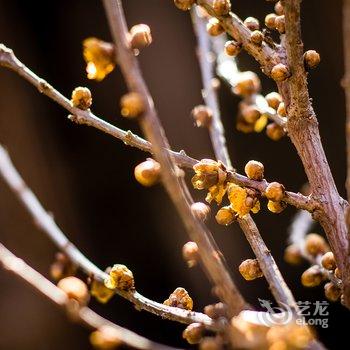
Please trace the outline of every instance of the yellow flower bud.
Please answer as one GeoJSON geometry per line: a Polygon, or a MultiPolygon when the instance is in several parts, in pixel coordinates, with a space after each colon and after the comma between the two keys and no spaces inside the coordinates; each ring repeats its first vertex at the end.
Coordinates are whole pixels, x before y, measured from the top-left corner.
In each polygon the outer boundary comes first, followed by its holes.
{"type": "Polygon", "coordinates": [[[193,308],[193,301],[186,290],[183,288],[179,287],[175,289],[175,290],[163,304],[168,306],[177,307],[188,310],[192,310],[193,308]]]}
{"type": "Polygon", "coordinates": [[[109,273],[109,277],[104,281],[105,286],[110,289],[118,289],[126,291],[133,290],[134,288],[134,279],[132,271],[129,270],[125,265],[119,264],[115,264],[109,273]]]}
{"type": "Polygon", "coordinates": [[[91,93],[89,89],[85,87],[78,87],[73,90],[71,98],[71,102],[72,106],[83,110],[86,110],[90,108],[92,104],[92,98],[91,93]]]}
{"type": "Polygon", "coordinates": [[[72,277],[67,277],[63,279],[58,282],[57,287],[61,289],[62,291],[66,293],[68,298],[76,300],[81,306],[86,306],[90,298],[89,292],[87,287],[85,283],[79,279],[75,277],[71,276],[72,277]]]}

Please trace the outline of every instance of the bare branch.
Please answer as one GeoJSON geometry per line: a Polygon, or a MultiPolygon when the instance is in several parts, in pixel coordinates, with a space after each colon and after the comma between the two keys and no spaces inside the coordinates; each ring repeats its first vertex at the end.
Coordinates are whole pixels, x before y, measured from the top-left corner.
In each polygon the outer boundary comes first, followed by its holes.
{"type": "MultiPolygon", "coordinates": [[[[0,65],[10,69],[26,80],[38,89],[42,93],[60,105],[72,114],[68,117],[73,121],[79,124],[91,126],[124,142],[125,144],[153,154],[152,145],[151,143],[136,135],[129,131],[125,131],[117,127],[112,125],[96,116],[89,110],[86,111],[73,107],[69,100],[43,79],[39,77],[21,62],[14,54],[12,50],[0,44],[0,65]]],[[[314,200],[299,193],[287,192],[283,200],[287,203],[300,209],[304,209],[311,212],[315,211],[319,204],[314,200]]],[[[248,178],[235,172],[229,172],[228,176],[229,180],[239,185],[253,188],[263,193],[268,185],[267,181],[255,181],[248,178]]],[[[185,151],[175,152],[171,150],[166,150],[175,160],[178,166],[191,169],[199,161],[186,155],[185,151]]]]}
{"type": "Polygon", "coordinates": [[[320,223],[324,229],[333,252],[338,266],[342,272],[344,287],[345,304],[350,307],[350,270],[348,233],[345,221],[345,210],[348,205],[339,195],[320,139],[317,120],[309,98],[307,86],[307,78],[304,66],[303,55],[303,46],[301,38],[300,15],[300,0],[283,0],[286,25],[285,43],[287,54],[288,65],[292,76],[285,82],[279,83],[279,88],[284,100],[287,109],[288,119],[287,125],[290,138],[295,146],[301,159],[310,184],[313,198],[320,202],[321,206],[320,210],[315,213],[315,217],[320,223]]]}
{"type": "MultiPolygon", "coordinates": [[[[213,67],[215,61],[209,59],[212,49],[212,42],[206,30],[206,23],[204,19],[199,17],[194,11],[191,12],[198,43],[198,55],[202,73],[203,84],[205,93],[203,97],[206,105],[213,110],[213,121],[218,125],[209,129],[209,131],[216,157],[221,160],[226,164],[231,164],[231,162],[226,147],[226,141],[223,133],[218,101],[216,92],[213,90],[211,82],[214,77],[214,71],[213,67]]],[[[239,225],[244,233],[252,249],[258,260],[265,277],[276,300],[282,307],[288,305],[296,315],[298,308],[291,292],[285,282],[270,252],[265,244],[255,223],[250,215],[246,215],[245,217],[238,220],[239,225]]]]}
{"type": "Polygon", "coordinates": [[[87,307],[82,307],[75,310],[70,300],[65,293],[38,272],[28,265],[21,259],[17,257],[4,246],[0,243],[0,262],[3,268],[13,273],[26,282],[57,305],[73,312],[74,312],[74,318],[91,329],[98,329],[104,326],[112,327],[118,339],[130,347],[142,350],[151,350],[155,349],[162,350],[167,350],[176,349],[149,340],[127,329],[121,327],[105,319],[87,307]]]}
{"type": "Polygon", "coordinates": [[[103,0],[114,43],[117,50],[118,62],[130,91],[136,92],[143,98],[145,109],[144,115],[140,118],[140,125],[148,140],[152,143],[152,147],[154,151],[155,157],[161,165],[163,183],[170,197],[174,203],[184,223],[190,237],[194,241],[198,244],[201,261],[210,280],[220,291],[220,297],[223,302],[227,304],[231,316],[236,315],[247,306],[243,297],[238,290],[229,273],[224,260],[213,238],[211,233],[202,222],[195,218],[191,211],[190,206],[193,202],[188,190],[182,178],[178,177],[175,163],[173,157],[165,150],[170,148],[163,129],[156,112],[153,101],[144,82],[138,62],[133,52],[130,47],[128,39],[128,31],[121,3],[119,0],[103,0]]]}
{"type": "Polygon", "coordinates": [[[258,61],[264,72],[264,73],[269,75],[271,70],[275,64],[279,63],[279,57],[278,50],[281,48],[276,43],[276,49],[272,49],[266,42],[263,42],[261,46],[255,45],[251,40],[251,31],[246,27],[238,16],[232,12],[225,16],[217,16],[214,11],[212,7],[212,0],[198,0],[197,3],[205,8],[208,13],[212,16],[217,18],[227,33],[238,42],[242,44],[243,48],[258,61]]]}
{"type": "MultiPolygon", "coordinates": [[[[68,239],[62,231],[57,225],[51,215],[47,213],[35,195],[28,187],[12,163],[7,153],[4,148],[0,145],[0,174],[4,180],[20,201],[32,217],[38,228],[42,230],[56,245],[62,251],[78,266],[88,275],[99,281],[103,282],[109,276],[84,256],[68,239]]],[[[178,308],[170,307],[151,300],[143,296],[136,291],[128,292],[116,289],[116,293],[134,304],[137,309],[141,310],[145,310],[161,317],[187,324],[194,322],[199,322],[204,324],[210,329],[217,329],[217,325],[206,315],[201,313],[192,312],[178,308]]]]}

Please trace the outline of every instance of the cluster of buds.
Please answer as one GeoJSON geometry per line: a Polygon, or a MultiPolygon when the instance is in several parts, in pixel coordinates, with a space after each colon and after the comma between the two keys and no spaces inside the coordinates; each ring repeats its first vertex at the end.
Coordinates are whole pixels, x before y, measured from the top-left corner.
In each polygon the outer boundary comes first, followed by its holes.
{"type": "Polygon", "coordinates": [[[293,320],[288,323],[282,324],[267,325],[266,323],[257,322],[250,316],[249,312],[243,311],[239,315],[232,318],[231,325],[236,335],[235,348],[244,349],[257,349],[280,350],[299,350],[308,348],[315,337],[309,327],[305,325],[299,325],[293,320]]]}
{"type": "Polygon", "coordinates": [[[174,290],[174,291],[169,297],[169,298],[164,301],[163,304],[168,306],[181,308],[187,310],[192,310],[193,308],[193,301],[186,290],[186,289],[179,287],[174,290]]]}
{"type": "Polygon", "coordinates": [[[265,195],[268,200],[268,204],[267,206],[270,211],[274,213],[280,213],[286,208],[287,204],[281,200],[283,199],[285,194],[285,190],[283,185],[277,182],[273,182],[268,185],[268,186],[265,191],[265,195]]]}
{"type": "Polygon", "coordinates": [[[122,345],[122,341],[119,338],[117,333],[113,327],[109,326],[103,326],[91,333],[90,338],[90,342],[93,347],[99,350],[112,350],[118,348],[122,345]]]}
{"type": "MultiPolygon", "coordinates": [[[[265,96],[265,99],[269,107],[274,109],[281,117],[286,117],[286,111],[284,103],[282,102],[282,98],[280,94],[276,92],[271,92],[265,96]]],[[[273,122],[269,124],[268,124],[266,128],[266,133],[269,138],[275,141],[276,141],[280,140],[284,135],[285,137],[285,132],[283,128],[277,124],[273,122]]]]}
{"type": "Polygon", "coordinates": [[[208,194],[205,200],[210,203],[214,200],[219,204],[221,203],[224,195],[225,195],[227,186],[226,180],[227,174],[225,166],[219,161],[219,162],[209,159],[204,159],[199,162],[193,166],[195,173],[192,179],[193,188],[201,190],[205,189],[208,190],[208,194]]]}
{"type": "Polygon", "coordinates": [[[256,18],[252,17],[249,17],[245,19],[243,23],[251,32],[250,38],[252,42],[253,43],[257,45],[261,45],[264,39],[264,34],[259,30],[260,26],[260,24],[258,20],[256,18]]]}
{"type": "Polygon", "coordinates": [[[112,290],[118,289],[119,290],[127,291],[131,291],[135,289],[134,284],[134,279],[132,271],[128,269],[125,265],[119,264],[115,264],[111,269],[109,272],[109,275],[104,282],[105,287],[112,290]]]}
{"type": "Polygon", "coordinates": [[[110,72],[112,72],[115,66],[115,53],[114,46],[110,43],[101,40],[96,38],[88,38],[83,41],[83,55],[87,65],[86,69],[88,78],[93,79],[99,81],[103,80],[110,72]]]}
{"type": "Polygon", "coordinates": [[[75,274],[77,270],[77,266],[74,264],[72,262],[66,255],[60,252],[59,252],[55,254],[55,258],[53,263],[51,264],[50,269],[50,274],[53,279],[53,280],[58,281],[66,277],[72,276],[75,275],[75,274]]]}
{"type": "MultiPolygon", "coordinates": [[[[340,283],[341,278],[341,274],[335,260],[334,255],[331,251],[325,239],[321,236],[315,233],[306,235],[303,246],[292,244],[286,248],[284,256],[285,261],[294,265],[300,264],[303,260],[304,256],[310,258],[309,260],[317,262],[318,264],[313,265],[303,272],[301,279],[302,285],[306,287],[316,287],[326,280],[329,275],[333,275],[334,280],[338,279],[340,283]]],[[[325,295],[328,300],[334,302],[340,299],[342,294],[341,288],[339,287],[339,283],[334,283],[332,278],[331,281],[325,284],[324,289],[325,295]]]]}
{"type": "Polygon", "coordinates": [[[227,190],[228,198],[230,202],[230,207],[239,217],[243,217],[251,212],[255,213],[259,212],[260,208],[259,193],[253,189],[247,188],[242,187],[235,184],[230,183],[227,190]]]}
{"type": "Polygon", "coordinates": [[[64,293],[65,292],[68,298],[73,300],[77,302],[80,306],[85,306],[89,302],[90,296],[88,288],[86,284],[81,280],[75,277],[71,276],[72,277],[67,277],[62,279],[58,282],[57,287],[61,289],[64,293]]]}
{"type": "MultiPolygon", "coordinates": [[[[260,106],[256,105],[258,94],[261,88],[261,84],[259,79],[256,74],[250,71],[246,71],[238,74],[233,90],[234,93],[243,98],[239,105],[238,112],[236,128],[240,131],[245,133],[258,132],[263,131],[268,122],[268,118],[266,114],[264,114],[260,106]]],[[[264,99],[261,97],[262,101],[264,99]]],[[[265,104],[267,103],[263,101],[265,104]]]]}
{"type": "Polygon", "coordinates": [[[277,30],[280,34],[284,34],[285,32],[285,19],[283,6],[279,0],[275,5],[274,12],[269,14],[265,17],[265,24],[268,29],[273,30],[277,30]]]}

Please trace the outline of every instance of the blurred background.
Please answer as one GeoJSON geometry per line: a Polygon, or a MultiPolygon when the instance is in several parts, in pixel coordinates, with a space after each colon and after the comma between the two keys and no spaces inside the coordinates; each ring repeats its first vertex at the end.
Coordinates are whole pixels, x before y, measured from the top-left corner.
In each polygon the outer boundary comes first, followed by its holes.
{"type": "MultiPolygon", "coordinates": [[[[188,269],[181,256],[181,247],[188,239],[173,205],[160,185],[146,190],[133,179],[133,168],[148,156],[92,128],[74,125],[66,117],[68,113],[11,72],[1,68],[0,73],[0,142],[7,147],[17,167],[27,182],[67,235],[87,256],[103,269],[115,263],[124,263],[133,271],[138,291],[161,303],[178,286],[185,287],[194,299],[195,309],[201,311],[206,304],[218,301],[211,294],[207,280],[200,268],[188,269]]],[[[140,133],[136,124],[120,117],[118,103],[126,89],[118,68],[100,84],[86,79],[81,43],[87,37],[93,36],[110,41],[110,36],[101,2],[96,0],[26,1],[14,0],[10,1],[0,0],[0,41],[13,49],[18,57],[36,73],[46,79],[67,97],[76,86],[88,86],[93,94],[93,111],[104,119],[122,128],[140,133]]],[[[138,57],[172,147],[199,159],[213,156],[207,131],[193,127],[190,113],[193,106],[202,103],[200,74],[195,54],[195,40],[189,14],[176,9],[171,0],[128,1],[124,4],[129,26],[144,22],[152,28],[154,43],[138,57]]],[[[343,73],[341,17],[341,1],[327,1],[308,0],[303,3],[303,35],[306,49],[315,49],[321,54],[322,64],[309,75],[310,91],[318,118],[324,146],[340,193],[345,196],[345,146],[344,133],[345,113],[343,92],[340,83],[343,73]]],[[[63,312],[8,273],[0,270],[0,349],[90,349],[87,329],[67,321],[63,312]]],[[[287,138],[277,143],[267,138],[265,134],[241,134],[234,129],[238,100],[223,83],[220,97],[229,150],[237,170],[242,172],[246,161],[253,159],[264,162],[267,180],[281,181],[289,190],[298,191],[306,179],[301,164],[293,147],[287,138]]],[[[4,183],[0,180],[0,241],[47,277],[56,249],[44,234],[36,229],[28,215],[4,183]]],[[[265,208],[254,217],[268,246],[271,250],[297,300],[304,301],[325,300],[322,287],[310,290],[301,286],[299,279],[306,266],[290,267],[282,259],[287,237],[287,229],[296,210],[290,207],[279,215],[269,214],[265,208]]],[[[91,307],[108,318],[154,340],[176,346],[189,347],[181,338],[183,326],[134,309],[130,303],[116,296],[105,307],[91,301],[91,307]]],[[[264,279],[245,283],[237,270],[240,261],[254,256],[237,224],[224,229],[210,221],[215,237],[226,257],[233,276],[247,300],[258,307],[258,298],[272,299],[264,279]]],[[[339,303],[329,306],[329,329],[317,329],[322,341],[331,349],[339,348],[336,343],[348,339],[344,328],[350,319],[349,314],[339,303]]],[[[254,16],[263,21],[266,14],[272,12],[272,4],[261,0],[234,0],[232,6],[240,17],[254,16]]],[[[258,71],[258,64],[243,52],[239,57],[240,69],[258,71]]],[[[274,83],[259,73],[262,79],[263,95],[274,90],[274,83]]],[[[193,192],[196,199],[204,200],[205,192],[193,192]]]]}

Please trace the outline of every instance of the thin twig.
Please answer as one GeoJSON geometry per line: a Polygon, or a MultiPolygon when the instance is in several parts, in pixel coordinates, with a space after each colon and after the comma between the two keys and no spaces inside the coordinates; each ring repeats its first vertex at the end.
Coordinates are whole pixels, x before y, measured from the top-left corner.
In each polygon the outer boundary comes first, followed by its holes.
{"type": "Polygon", "coordinates": [[[153,102],[143,78],[138,62],[133,52],[130,47],[128,37],[128,31],[122,6],[120,0],[103,0],[110,27],[114,44],[117,50],[118,62],[129,90],[135,92],[142,96],[145,108],[145,112],[140,119],[140,124],[147,139],[151,142],[155,157],[161,165],[162,171],[162,181],[169,195],[176,207],[191,239],[198,244],[200,257],[203,266],[212,283],[220,290],[220,297],[223,302],[227,304],[230,316],[236,315],[246,307],[246,303],[233,281],[220,251],[215,243],[211,233],[204,224],[197,219],[191,212],[190,206],[193,202],[183,178],[178,176],[178,172],[173,157],[165,150],[170,148],[162,126],[158,118],[153,102]]]}
{"type": "Polygon", "coordinates": [[[239,43],[241,43],[243,48],[258,61],[263,70],[265,74],[269,74],[274,65],[279,62],[279,54],[278,52],[279,46],[280,45],[276,44],[276,49],[272,49],[266,42],[263,42],[261,46],[254,44],[251,40],[251,31],[245,26],[240,18],[235,14],[231,12],[225,16],[217,16],[213,9],[211,0],[198,0],[196,4],[203,6],[210,15],[217,18],[227,33],[239,43]]]}
{"type": "Polygon", "coordinates": [[[202,93],[203,98],[206,104],[212,111],[212,119],[209,128],[209,132],[216,159],[222,161],[228,169],[233,169],[230,159],[226,144],[226,140],[224,132],[224,129],[220,115],[220,110],[216,90],[213,83],[215,67],[215,60],[213,59],[213,55],[211,42],[206,32],[206,24],[202,18],[200,18],[195,8],[193,8],[191,12],[192,20],[197,39],[197,55],[199,62],[201,73],[203,86],[202,93]]]}
{"type": "Polygon", "coordinates": [[[350,270],[348,233],[345,221],[345,213],[348,203],[340,197],[333,178],[321,141],[316,117],[310,101],[307,85],[307,76],[304,65],[303,54],[303,45],[301,37],[300,14],[300,0],[283,0],[286,26],[285,43],[287,55],[287,62],[292,76],[285,82],[279,83],[279,88],[287,109],[288,120],[287,124],[289,135],[298,152],[303,164],[311,189],[313,198],[320,202],[320,209],[315,216],[322,226],[326,234],[338,266],[342,272],[344,290],[345,304],[350,308],[350,270]]]}
{"type": "MultiPolygon", "coordinates": [[[[130,131],[125,131],[117,127],[112,125],[93,114],[90,110],[83,110],[73,107],[69,100],[47,82],[34,73],[20,61],[14,54],[12,50],[0,43],[0,65],[10,69],[26,80],[38,89],[42,93],[51,99],[71,113],[69,118],[76,123],[93,127],[124,142],[125,144],[153,154],[152,144],[140,137],[130,131]]],[[[318,209],[318,202],[309,197],[304,196],[299,193],[287,192],[283,200],[287,203],[298,208],[312,212],[318,209]]],[[[255,181],[250,179],[245,176],[229,170],[228,177],[229,181],[233,182],[239,185],[252,188],[258,190],[262,195],[269,183],[265,181],[255,181]]],[[[194,165],[199,161],[186,155],[185,151],[176,152],[166,149],[175,160],[178,166],[192,169],[194,165]]]]}
{"type": "Polygon", "coordinates": [[[155,349],[162,350],[170,350],[175,348],[160,344],[147,339],[129,330],[119,326],[105,319],[86,306],[77,309],[73,306],[71,301],[64,292],[43,276],[38,272],[28,265],[21,259],[16,256],[4,246],[0,243],[0,263],[3,267],[5,269],[13,273],[45,296],[54,303],[72,313],[74,320],[78,320],[89,328],[94,330],[106,326],[112,327],[118,339],[130,347],[143,350],[151,350],[155,349]]]}
{"type": "MultiPolygon", "coordinates": [[[[14,166],[6,150],[0,145],[0,174],[4,180],[20,201],[32,217],[37,226],[54,242],[56,246],[66,254],[70,259],[74,263],[78,266],[88,275],[99,281],[103,282],[109,276],[96,266],[79,251],[68,239],[55,222],[53,218],[43,207],[35,195],[28,187],[14,166]]],[[[145,310],[161,317],[187,324],[194,322],[199,322],[204,324],[210,329],[217,329],[217,325],[205,314],[188,311],[179,308],[171,307],[158,303],[143,296],[136,291],[131,292],[127,292],[120,290],[116,290],[116,293],[134,304],[137,309],[141,310],[145,310]]]]}
{"type": "MultiPolygon", "coordinates": [[[[259,231],[254,221],[250,215],[246,215],[245,217],[237,220],[259,262],[260,266],[269,285],[270,289],[278,304],[283,307],[288,306],[296,315],[298,308],[296,302],[290,290],[286,284],[281,274],[275,261],[263,240],[259,231]]],[[[206,22],[193,9],[192,14],[192,19],[197,37],[198,47],[198,56],[201,68],[204,92],[204,100],[207,106],[213,110],[213,119],[218,126],[222,126],[217,95],[213,88],[211,83],[214,76],[214,69],[215,61],[209,59],[212,49],[212,43],[206,30],[206,22]]],[[[223,161],[226,165],[231,163],[226,146],[226,142],[223,130],[219,127],[209,128],[209,131],[216,157],[223,161]]]]}

